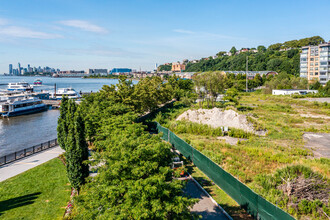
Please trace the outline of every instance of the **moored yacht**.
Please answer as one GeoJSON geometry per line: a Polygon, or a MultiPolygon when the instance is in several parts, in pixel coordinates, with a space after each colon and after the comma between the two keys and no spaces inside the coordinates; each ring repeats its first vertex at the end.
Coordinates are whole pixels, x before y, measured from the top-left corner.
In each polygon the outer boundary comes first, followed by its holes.
{"type": "Polygon", "coordinates": [[[47,105],[43,104],[41,99],[35,97],[25,96],[23,97],[15,97],[14,99],[10,98],[9,99],[0,101],[0,114],[5,117],[16,116],[20,115],[29,114],[42,111],[47,109],[47,105]]]}
{"type": "Polygon", "coordinates": [[[33,91],[33,87],[31,87],[29,83],[23,82],[19,82],[17,83],[9,83],[8,86],[8,91],[27,91],[31,92],[33,91]]]}
{"type": "Polygon", "coordinates": [[[63,94],[65,96],[66,96],[71,99],[77,99],[81,98],[81,95],[72,88],[61,88],[54,94],[52,94],[52,98],[58,99],[62,99],[63,94]]]}
{"type": "Polygon", "coordinates": [[[35,80],[33,84],[36,85],[42,85],[42,80],[38,78],[38,79],[35,80]]]}

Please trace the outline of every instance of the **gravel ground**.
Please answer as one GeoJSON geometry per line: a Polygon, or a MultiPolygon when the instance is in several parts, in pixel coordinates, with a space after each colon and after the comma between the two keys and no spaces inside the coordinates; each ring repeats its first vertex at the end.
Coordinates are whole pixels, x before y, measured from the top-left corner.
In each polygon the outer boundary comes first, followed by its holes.
{"type": "Polygon", "coordinates": [[[306,132],[303,136],[303,137],[306,142],[305,147],[306,147],[313,150],[314,156],[317,158],[323,157],[328,158],[330,158],[330,134],[328,133],[318,133],[306,132]]]}
{"type": "Polygon", "coordinates": [[[303,98],[298,100],[302,100],[313,101],[321,102],[325,102],[330,103],[330,98],[303,98]]]}

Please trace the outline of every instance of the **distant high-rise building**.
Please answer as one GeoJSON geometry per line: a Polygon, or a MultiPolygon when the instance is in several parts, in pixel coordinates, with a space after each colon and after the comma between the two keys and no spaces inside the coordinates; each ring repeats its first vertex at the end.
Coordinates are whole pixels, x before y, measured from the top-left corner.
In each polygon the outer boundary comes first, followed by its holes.
{"type": "Polygon", "coordinates": [[[18,63],[18,75],[21,75],[21,66],[19,62],[18,63]]]}
{"type": "Polygon", "coordinates": [[[13,73],[13,68],[12,64],[9,64],[9,74],[12,75],[13,73]]]}
{"type": "Polygon", "coordinates": [[[330,68],[329,70],[330,62],[330,42],[328,43],[323,43],[316,46],[306,46],[302,47],[302,52],[300,55],[300,77],[303,77],[308,79],[308,81],[318,80],[321,84],[325,84],[329,81],[330,77],[330,68]]]}

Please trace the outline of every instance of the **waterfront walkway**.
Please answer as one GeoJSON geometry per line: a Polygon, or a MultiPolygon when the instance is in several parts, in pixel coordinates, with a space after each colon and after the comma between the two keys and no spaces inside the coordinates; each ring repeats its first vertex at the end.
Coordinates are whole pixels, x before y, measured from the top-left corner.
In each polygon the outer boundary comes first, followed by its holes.
{"type": "Polygon", "coordinates": [[[0,182],[15,176],[28,170],[48,161],[54,158],[55,158],[64,152],[59,146],[57,146],[41,152],[21,159],[11,163],[1,166],[0,167],[0,182]]]}

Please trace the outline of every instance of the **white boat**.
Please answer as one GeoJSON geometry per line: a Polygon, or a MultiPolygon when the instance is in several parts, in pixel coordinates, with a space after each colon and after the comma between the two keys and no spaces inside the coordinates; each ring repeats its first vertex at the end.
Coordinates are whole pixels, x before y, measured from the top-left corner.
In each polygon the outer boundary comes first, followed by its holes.
{"type": "Polygon", "coordinates": [[[47,105],[43,104],[41,99],[34,97],[26,96],[20,97],[22,96],[18,97],[14,97],[16,98],[9,97],[5,100],[0,101],[0,114],[4,117],[16,116],[20,115],[29,114],[42,111],[47,109],[47,105]]]}
{"type": "Polygon", "coordinates": [[[29,83],[23,82],[19,82],[17,83],[9,83],[8,86],[8,91],[28,91],[32,92],[33,91],[33,87],[31,87],[29,83]]]}
{"type": "Polygon", "coordinates": [[[57,99],[62,99],[62,96],[66,96],[71,99],[77,99],[81,98],[81,95],[72,88],[61,88],[54,94],[52,94],[52,98],[57,99]]]}

